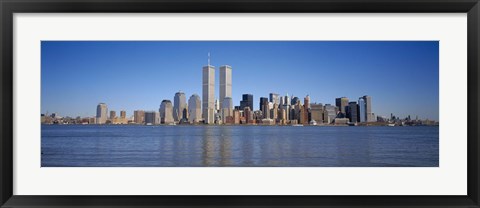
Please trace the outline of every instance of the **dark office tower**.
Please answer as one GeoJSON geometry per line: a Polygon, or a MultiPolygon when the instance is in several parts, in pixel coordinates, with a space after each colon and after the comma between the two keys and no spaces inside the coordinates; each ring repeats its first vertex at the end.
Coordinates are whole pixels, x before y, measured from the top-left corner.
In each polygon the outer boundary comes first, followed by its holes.
{"type": "Polygon", "coordinates": [[[297,103],[297,101],[301,100],[297,97],[293,97],[291,101],[291,105],[296,105],[297,103]]]}
{"type": "Polygon", "coordinates": [[[274,104],[280,105],[280,99],[279,94],[274,93],[270,93],[269,96],[269,101],[273,103],[274,104]]]}
{"type": "Polygon", "coordinates": [[[243,94],[242,97],[242,101],[240,102],[240,106],[242,110],[246,107],[249,107],[251,112],[252,110],[253,112],[253,95],[251,94],[243,94]]]}
{"type": "Polygon", "coordinates": [[[340,97],[342,98],[337,98],[335,99],[336,103],[335,101],[337,107],[338,107],[340,112],[344,115],[346,115],[346,108],[349,104],[349,99],[345,97],[340,97]]]}
{"type": "Polygon", "coordinates": [[[263,111],[264,108],[263,107],[265,102],[267,102],[267,109],[268,107],[268,98],[264,97],[260,97],[260,100],[259,105],[260,111],[264,112],[263,111]]]}
{"type": "Polygon", "coordinates": [[[262,111],[263,118],[270,118],[270,114],[269,103],[267,98],[262,97],[261,99],[260,97],[260,111],[262,111]]]}
{"type": "Polygon", "coordinates": [[[356,102],[349,102],[348,108],[349,114],[349,118],[350,122],[358,122],[358,106],[356,102]]]}

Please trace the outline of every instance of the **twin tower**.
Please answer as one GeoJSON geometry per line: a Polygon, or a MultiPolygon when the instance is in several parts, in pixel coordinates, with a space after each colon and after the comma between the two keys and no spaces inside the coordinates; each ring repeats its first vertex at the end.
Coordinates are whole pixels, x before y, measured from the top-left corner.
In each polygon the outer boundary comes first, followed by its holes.
{"type": "MultiPolygon", "coordinates": [[[[216,111],[215,106],[215,67],[210,64],[210,54],[208,54],[208,63],[205,67],[204,65],[202,73],[203,75],[202,88],[202,116],[205,123],[211,124],[215,122],[215,115],[216,111]]],[[[228,65],[224,65],[219,68],[220,73],[219,106],[221,109],[226,108],[231,109],[233,108],[232,99],[232,67],[228,65]]]]}

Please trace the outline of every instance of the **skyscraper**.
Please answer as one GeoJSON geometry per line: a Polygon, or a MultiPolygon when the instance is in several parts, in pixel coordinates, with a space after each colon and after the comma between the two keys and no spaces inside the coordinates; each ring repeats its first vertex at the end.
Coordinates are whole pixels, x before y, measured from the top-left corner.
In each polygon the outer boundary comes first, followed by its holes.
{"type": "Polygon", "coordinates": [[[208,60],[208,65],[203,67],[203,71],[202,72],[203,76],[202,83],[202,109],[203,113],[202,117],[203,117],[205,123],[210,124],[214,123],[214,108],[215,94],[214,96],[215,90],[215,67],[211,65],[210,64],[210,54],[208,60]]]}
{"type": "Polygon", "coordinates": [[[336,107],[329,104],[325,104],[324,109],[324,123],[332,123],[336,117],[336,107]]]}
{"type": "Polygon", "coordinates": [[[110,120],[112,120],[116,118],[116,111],[110,111],[110,120]]]}
{"type": "Polygon", "coordinates": [[[284,98],[284,104],[291,105],[291,99],[288,94],[288,92],[284,98]]]}
{"type": "Polygon", "coordinates": [[[367,117],[367,122],[375,122],[375,120],[376,120],[374,115],[372,111],[372,100],[370,96],[366,95],[364,96],[363,97],[363,98],[365,102],[365,109],[367,117]]]}
{"type": "Polygon", "coordinates": [[[280,105],[280,99],[279,94],[274,93],[270,93],[269,96],[269,101],[273,103],[274,104],[280,105]]]}
{"type": "Polygon", "coordinates": [[[160,111],[161,123],[167,124],[174,123],[173,112],[173,106],[170,100],[163,100],[161,103],[159,111],[160,111]]]}
{"type": "Polygon", "coordinates": [[[233,116],[233,107],[232,98],[230,97],[225,97],[222,103],[224,105],[221,108],[221,110],[222,122],[225,123],[227,122],[227,117],[233,116]]]}
{"type": "Polygon", "coordinates": [[[349,99],[345,97],[340,97],[342,98],[336,98],[335,101],[336,105],[339,109],[339,110],[345,117],[346,113],[346,109],[344,109],[348,106],[349,102],[349,99]]]}
{"type": "Polygon", "coordinates": [[[134,113],[134,122],[137,124],[143,124],[145,121],[144,117],[145,113],[143,110],[135,110],[134,113]]]}
{"type": "Polygon", "coordinates": [[[266,105],[265,103],[269,104],[268,103],[268,98],[264,97],[260,97],[259,104],[260,111],[264,112],[262,111],[264,110],[263,106],[266,105]]]}
{"type": "Polygon", "coordinates": [[[243,94],[242,97],[242,101],[240,103],[240,107],[242,111],[245,107],[249,107],[249,110],[252,111],[253,111],[253,95],[251,94],[243,94]]]}
{"type": "Polygon", "coordinates": [[[310,97],[308,94],[304,99],[304,106],[308,109],[310,109],[310,97]]]}
{"type": "Polygon", "coordinates": [[[360,97],[358,101],[358,111],[357,120],[360,122],[366,122],[367,120],[366,108],[366,104],[364,98],[365,97],[360,97]]]}
{"type": "Polygon", "coordinates": [[[263,118],[267,119],[270,118],[270,114],[269,103],[267,98],[262,97],[261,99],[260,97],[260,111],[262,111],[263,118]]]}
{"type": "Polygon", "coordinates": [[[201,104],[201,100],[199,96],[196,94],[194,94],[189,98],[188,103],[188,112],[189,116],[188,118],[191,123],[196,123],[202,120],[201,104]]]}
{"type": "Polygon", "coordinates": [[[97,105],[96,120],[97,124],[105,124],[107,120],[107,116],[108,112],[107,105],[104,103],[100,103],[97,105]]]}
{"type": "Polygon", "coordinates": [[[120,110],[120,117],[123,119],[127,118],[126,117],[126,111],[122,110],[121,112],[120,110]]]}
{"type": "Polygon", "coordinates": [[[224,66],[220,66],[219,70],[220,74],[220,87],[219,91],[220,95],[219,97],[220,107],[223,108],[223,102],[226,96],[227,97],[232,97],[232,67],[228,65],[222,65],[224,66]]]}
{"type": "Polygon", "coordinates": [[[350,122],[354,122],[354,123],[358,122],[358,107],[357,102],[353,101],[354,102],[349,102],[348,108],[349,114],[349,118],[350,122]]]}
{"type": "Polygon", "coordinates": [[[175,92],[174,101],[173,114],[174,120],[178,122],[179,121],[182,119],[188,119],[187,112],[186,97],[184,93],[180,91],[176,93],[175,92]]]}

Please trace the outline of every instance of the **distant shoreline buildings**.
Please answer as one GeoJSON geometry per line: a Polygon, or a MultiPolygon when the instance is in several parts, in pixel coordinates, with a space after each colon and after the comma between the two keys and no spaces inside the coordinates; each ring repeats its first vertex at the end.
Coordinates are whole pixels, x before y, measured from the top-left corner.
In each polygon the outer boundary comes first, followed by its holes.
{"type": "Polygon", "coordinates": [[[134,110],[132,117],[126,118],[126,111],[120,111],[120,117],[116,116],[116,111],[108,111],[107,103],[98,103],[95,117],[83,118],[62,118],[57,115],[42,115],[42,124],[123,124],[156,125],[164,124],[168,125],[185,124],[245,125],[349,125],[353,126],[360,125],[439,125],[436,121],[411,119],[409,115],[406,119],[400,119],[392,115],[388,118],[377,116],[372,112],[372,97],[367,95],[358,98],[358,101],[351,101],[346,97],[335,98],[335,105],[318,103],[311,103],[309,94],[305,96],[302,105],[301,98],[287,95],[281,96],[276,93],[270,93],[268,97],[260,97],[258,110],[253,109],[254,94],[243,94],[238,106],[233,107],[232,94],[232,67],[228,65],[219,66],[220,77],[219,88],[219,100],[215,100],[215,67],[210,64],[210,54],[208,54],[208,64],[202,68],[202,100],[196,93],[190,96],[187,103],[186,95],[181,91],[175,93],[173,103],[167,99],[161,101],[159,111],[134,110]]]}

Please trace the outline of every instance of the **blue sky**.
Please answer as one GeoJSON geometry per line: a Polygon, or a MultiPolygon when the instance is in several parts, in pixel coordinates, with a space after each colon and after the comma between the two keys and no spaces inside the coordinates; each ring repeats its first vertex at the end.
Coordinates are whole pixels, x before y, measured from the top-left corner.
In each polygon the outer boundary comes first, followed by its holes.
{"type": "MultiPolygon", "coordinates": [[[[388,116],[392,113],[402,117],[408,116],[438,120],[439,110],[439,43],[435,41],[42,41],[41,54],[42,97],[41,104],[42,113],[55,112],[62,116],[94,116],[98,102],[105,102],[110,110],[126,110],[129,117],[135,109],[150,110],[157,110],[163,98],[173,100],[175,92],[180,90],[186,93],[187,99],[194,93],[201,96],[202,66],[207,65],[207,53],[211,52],[211,64],[217,67],[227,64],[233,67],[232,94],[234,105],[239,105],[242,94],[254,94],[254,108],[258,109],[259,97],[266,97],[272,92],[283,95],[287,93],[303,99],[309,93],[312,102],[335,104],[335,98],[345,96],[354,101],[364,95],[370,95],[372,99],[372,111],[377,115],[388,116]]],[[[219,96],[218,88],[219,84],[217,69],[216,74],[216,97],[219,96]]]]}

